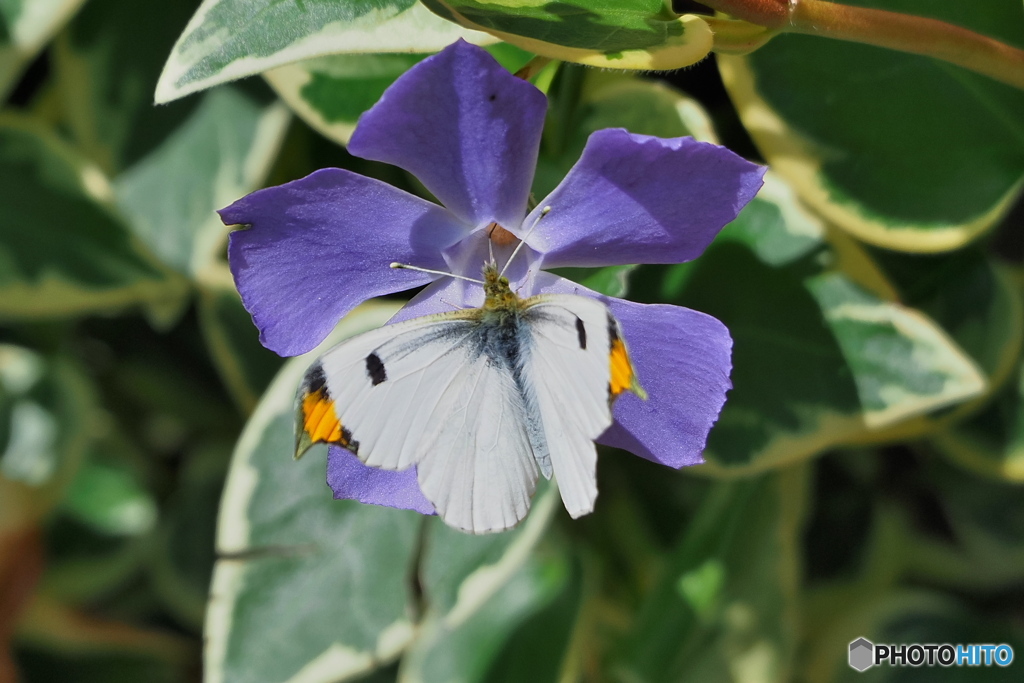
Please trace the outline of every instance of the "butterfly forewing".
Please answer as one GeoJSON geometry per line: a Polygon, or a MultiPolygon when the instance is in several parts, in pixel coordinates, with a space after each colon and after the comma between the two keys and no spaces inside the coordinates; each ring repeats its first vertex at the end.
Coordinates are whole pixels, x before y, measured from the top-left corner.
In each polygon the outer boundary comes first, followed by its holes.
{"type": "Polygon", "coordinates": [[[307,374],[306,391],[313,387],[310,378],[323,377],[328,401],[341,426],[333,431],[345,439],[337,442],[353,451],[367,465],[398,471],[417,464],[420,488],[449,525],[475,532],[493,531],[513,527],[526,513],[538,477],[526,432],[523,400],[507,365],[485,353],[478,310],[418,318],[376,330],[347,341],[327,352],[307,374]]]}

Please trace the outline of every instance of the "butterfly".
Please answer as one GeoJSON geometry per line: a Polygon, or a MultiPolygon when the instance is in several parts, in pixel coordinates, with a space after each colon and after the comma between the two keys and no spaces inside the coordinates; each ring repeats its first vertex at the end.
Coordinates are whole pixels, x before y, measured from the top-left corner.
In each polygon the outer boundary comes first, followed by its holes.
{"type": "Polygon", "coordinates": [[[330,349],[308,369],[298,391],[296,413],[297,455],[319,441],[345,447],[367,465],[394,471],[416,466],[419,487],[448,526],[479,534],[512,528],[526,516],[540,474],[556,480],[565,507],[574,518],[591,512],[597,495],[595,439],[612,424],[612,402],[626,390],[646,398],[628,354],[619,323],[605,304],[589,297],[565,294],[519,298],[492,260],[483,270],[484,306],[411,319],[358,335],[330,349]]]}

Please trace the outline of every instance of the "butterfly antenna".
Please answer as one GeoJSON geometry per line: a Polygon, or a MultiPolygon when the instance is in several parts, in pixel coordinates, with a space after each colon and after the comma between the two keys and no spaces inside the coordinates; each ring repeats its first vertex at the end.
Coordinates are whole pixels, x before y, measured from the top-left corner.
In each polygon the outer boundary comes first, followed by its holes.
{"type": "Polygon", "coordinates": [[[453,273],[419,267],[396,262],[392,262],[389,268],[396,269],[402,269],[409,270],[448,277],[467,281],[482,285],[485,283],[482,280],[471,278],[453,273]]]}
{"type": "Polygon", "coordinates": [[[515,257],[526,243],[527,239],[537,227],[541,219],[545,217],[553,208],[550,206],[546,206],[541,210],[540,214],[534,222],[530,229],[524,234],[519,243],[509,257],[501,271],[499,276],[503,276],[505,272],[515,257]]]}

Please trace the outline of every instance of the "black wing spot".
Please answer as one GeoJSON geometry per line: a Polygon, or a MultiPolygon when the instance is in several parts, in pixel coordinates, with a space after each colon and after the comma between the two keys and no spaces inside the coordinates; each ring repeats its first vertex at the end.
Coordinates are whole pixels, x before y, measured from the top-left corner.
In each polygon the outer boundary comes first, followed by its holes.
{"type": "Polygon", "coordinates": [[[386,381],[387,377],[385,368],[380,358],[374,352],[366,357],[366,365],[367,373],[374,386],[378,385],[386,381]]]}
{"type": "Polygon", "coordinates": [[[489,101],[493,101],[492,102],[496,100],[496,94],[491,94],[489,97],[489,101]]]}
{"type": "Polygon", "coordinates": [[[318,362],[308,369],[304,380],[306,393],[311,394],[316,393],[322,389],[326,390],[326,378],[321,364],[318,362]]]}
{"type": "Polygon", "coordinates": [[[578,317],[576,317],[576,328],[578,336],[578,341],[581,349],[586,351],[587,345],[587,336],[585,326],[582,320],[578,317]]]}
{"type": "Polygon", "coordinates": [[[354,454],[358,454],[359,442],[354,440],[351,431],[346,428],[342,428],[342,445],[347,449],[354,454]]]}
{"type": "Polygon", "coordinates": [[[618,329],[618,325],[615,319],[614,319],[610,313],[608,316],[608,330],[610,344],[614,342],[619,339],[618,329]]]}

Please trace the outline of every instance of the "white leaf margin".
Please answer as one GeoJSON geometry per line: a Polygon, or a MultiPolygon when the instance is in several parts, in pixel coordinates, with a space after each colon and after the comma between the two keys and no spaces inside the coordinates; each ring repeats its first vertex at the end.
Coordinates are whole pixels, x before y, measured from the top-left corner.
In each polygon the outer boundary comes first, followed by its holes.
{"type": "Polygon", "coordinates": [[[20,12],[15,16],[8,16],[7,31],[9,38],[7,43],[0,43],[0,96],[5,95],[12,86],[24,67],[45,45],[49,40],[78,10],[85,0],[22,0],[18,5],[20,12]]]}
{"type": "MultiPolygon", "coordinates": [[[[372,301],[362,305],[343,319],[328,338],[312,351],[288,361],[278,373],[247,423],[235,448],[218,516],[216,547],[220,556],[241,552],[247,549],[251,531],[246,513],[259,481],[260,474],[250,463],[250,456],[258,446],[268,426],[281,415],[293,413],[296,388],[303,374],[313,360],[341,340],[384,325],[397,311],[401,303],[372,301]]],[[[215,564],[204,628],[204,657],[205,683],[223,683],[234,609],[238,596],[245,587],[247,563],[222,560],[215,564]]],[[[372,670],[376,662],[393,658],[412,638],[411,625],[401,620],[381,634],[376,653],[359,652],[336,643],[292,678],[292,683],[327,683],[372,670]]]]}
{"type": "Polygon", "coordinates": [[[203,25],[210,10],[224,0],[204,0],[173,48],[156,86],[155,104],[163,104],[203,89],[306,59],[334,54],[411,53],[434,53],[461,38],[477,45],[495,44],[499,39],[489,34],[460,27],[435,15],[419,2],[402,11],[380,10],[366,14],[354,21],[331,22],[318,32],[304,36],[278,52],[264,57],[245,57],[234,61],[214,74],[188,82],[179,83],[180,79],[199,61],[217,50],[223,41],[223,34],[215,34],[187,51],[183,50],[183,42],[203,25]]]}

